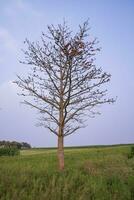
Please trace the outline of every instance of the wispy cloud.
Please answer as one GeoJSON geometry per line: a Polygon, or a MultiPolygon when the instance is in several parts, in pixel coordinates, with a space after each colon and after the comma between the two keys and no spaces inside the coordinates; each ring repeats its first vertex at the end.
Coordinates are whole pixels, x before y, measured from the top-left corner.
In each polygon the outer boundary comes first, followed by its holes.
{"type": "Polygon", "coordinates": [[[14,17],[18,15],[23,13],[24,15],[24,13],[30,15],[34,17],[42,17],[43,15],[44,14],[34,8],[30,2],[22,0],[15,0],[10,4],[6,4],[5,9],[4,7],[4,11],[7,16],[14,17]]]}
{"type": "Polygon", "coordinates": [[[0,64],[3,63],[3,58],[0,57],[0,64]]]}
{"type": "Polygon", "coordinates": [[[8,30],[2,27],[0,27],[0,40],[1,46],[5,49],[9,51],[13,51],[13,52],[17,50],[17,42],[16,41],[8,30]]]}
{"type": "Polygon", "coordinates": [[[15,84],[14,85],[12,80],[9,80],[9,81],[1,83],[0,86],[0,93],[2,94],[0,100],[0,107],[4,108],[6,104],[7,107],[9,105],[10,107],[9,103],[9,98],[10,100],[10,102],[16,102],[16,98],[18,90],[18,89],[15,84]]]}

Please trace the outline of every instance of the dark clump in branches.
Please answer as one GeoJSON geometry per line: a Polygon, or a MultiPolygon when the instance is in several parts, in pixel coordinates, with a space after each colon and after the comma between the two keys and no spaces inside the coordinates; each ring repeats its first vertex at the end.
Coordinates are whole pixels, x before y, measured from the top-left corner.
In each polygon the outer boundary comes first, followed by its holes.
{"type": "Polygon", "coordinates": [[[65,22],[63,24],[56,27],[52,25],[48,27],[49,35],[42,33],[41,39],[41,43],[38,42],[34,43],[26,39],[27,49],[24,53],[25,55],[24,64],[31,65],[31,71],[26,78],[18,76],[17,85],[24,91],[22,95],[27,97],[24,103],[38,110],[41,116],[39,124],[44,126],[57,136],[62,138],[71,134],[80,128],[84,126],[85,116],[93,116],[97,113],[95,110],[96,106],[101,104],[114,102],[114,99],[106,99],[107,90],[104,90],[104,84],[110,81],[111,75],[105,72],[100,68],[96,67],[94,62],[96,53],[101,50],[97,46],[98,42],[96,39],[90,40],[88,32],[88,20],[81,26],[79,26],[79,30],[74,36],[65,22]]]}

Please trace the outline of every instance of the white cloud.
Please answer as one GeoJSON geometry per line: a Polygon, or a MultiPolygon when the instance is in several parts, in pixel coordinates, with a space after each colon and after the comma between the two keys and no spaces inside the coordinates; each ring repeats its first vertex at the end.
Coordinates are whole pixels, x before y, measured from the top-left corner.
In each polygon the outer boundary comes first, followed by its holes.
{"type": "Polygon", "coordinates": [[[4,63],[3,62],[3,58],[0,57],[0,64],[4,63]]]}
{"type": "Polygon", "coordinates": [[[0,84],[0,92],[4,94],[8,94],[7,95],[11,92],[12,93],[13,92],[17,92],[18,90],[18,89],[17,85],[13,82],[15,80],[11,80],[4,82],[0,84]]]}
{"type": "Polygon", "coordinates": [[[16,0],[15,2],[17,7],[21,9],[25,8],[25,5],[24,0],[16,0]]]}
{"type": "Polygon", "coordinates": [[[5,14],[10,17],[14,17],[18,16],[18,15],[23,13],[23,14],[25,13],[29,15],[32,15],[34,17],[42,17],[43,14],[35,9],[34,7],[33,9],[32,3],[31,5],[28,1],[20,0],[15,0],[11,3],[13,4],[10,4],[6,5],[6,7],[4,9],[5,14]]]}
{"type": "Polygon", "coordinates": [[[2,46],[7,50],[12,51],[16,51],[17,49],[17,42],[16,41],[9,32],[8,30],[2,27],[0,27],[0,40],[1,46],[2,46]]]}
{"type": "Polygon", "coordinates": [[[24,4],[22,0],[17,0],[13,1],[10,5],[10,3],[5,6],[4,11],[6,15],[11,17],[16,15],[16,13],[19,9],[20,10],[26,9],[25,8],[24,4]]]}
{"type": "Polygon", "coordinates": [[[11,80],[9,80],[9,81],[1,83],[0,86],[0,109],[1,107],[3,111],[3,109],[6,110],[4,109],[8,110],[10,108],[14,108],[18,102],[19,102],[17,97],[18,95],[17,96],[18,89],[16,85],[12,83],[14,82],[11,80]]]}

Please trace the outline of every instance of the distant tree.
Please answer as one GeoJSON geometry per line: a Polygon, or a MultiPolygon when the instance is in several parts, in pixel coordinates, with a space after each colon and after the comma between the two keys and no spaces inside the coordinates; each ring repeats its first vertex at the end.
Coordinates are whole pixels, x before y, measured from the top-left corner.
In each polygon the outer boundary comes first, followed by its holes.
{"type": "Polygon", "coordinates": [[[29,149],[31,148],[30,144],[29,144],[25,142],[20,143],[15,141],[9,142],[11,141],[0,141],[0,147],[14,147],[18,149],[24,149],[22,148],[29,149]]]}
{"type": "Polygon", "coordinates": [[[21,149],[30,149],[31,147],[31,145],[25,142],[22,142],[21,145],[21,149]]]}
{"type": "Polygon", "coordinates": [[[9,146],[16,147],[17,149],[21,149],[21,143],[15,141],[8,143],[11,145],[9,146]]]}
{"type": "Polygon", "coordinates": [[[60,170],[64,170],[64,137],[72,134],[80,128],[84,127],[85,117],[95,116],[98,112],[94,111],[98,104],[99,105],[106,103],[110,103],[114,102],[114,98],[106,98],[107,90],[104,89],[104,84],[110,81],[111,75],[101,70],[103,69],[96,67],[94,62],[96,53],[101,49],[97,47],[98,41],[95,39],[92,40],[89,36],[88,31],[89,30],[88,21],[85,21],[81,27],[80,25],[77,33],[74,35],[65,22],[61,25],[55,26],[54,25],[48,26],[48,35],[42,33],[41,42],[31,42],[27,39],[24,41],[27,45],[27,50],[24,50],[25,59],[21,63],[30,65],[31,67],[26,78],[19,76],[15,82],[22,90],[21,95],[28,97],[24,102],[27,105],[38,110],[41,115],[39,125],[42,125],[47,128],[58,137],[58,157],[60,170]]]}

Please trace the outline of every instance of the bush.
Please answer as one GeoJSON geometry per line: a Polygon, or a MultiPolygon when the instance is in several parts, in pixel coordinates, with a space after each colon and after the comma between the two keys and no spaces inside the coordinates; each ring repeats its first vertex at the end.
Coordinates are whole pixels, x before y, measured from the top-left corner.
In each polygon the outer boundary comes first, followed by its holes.
{"type": "Polygon", "coordinates": [[[128,155],[128,157],[129,159],[134,157],[134,146],[132,146],[128,155]]]}
{"type": "Polygon", "coordinates": [[[16,148],[12,147],[2,147],[4,148],[0,148],[0,156],[12,156],[19,155],[20,151],[16,148]]]}

